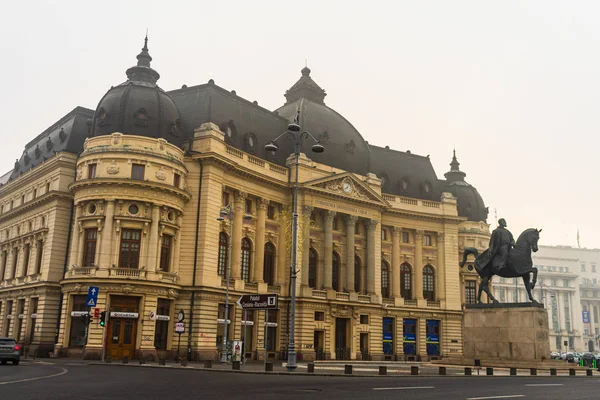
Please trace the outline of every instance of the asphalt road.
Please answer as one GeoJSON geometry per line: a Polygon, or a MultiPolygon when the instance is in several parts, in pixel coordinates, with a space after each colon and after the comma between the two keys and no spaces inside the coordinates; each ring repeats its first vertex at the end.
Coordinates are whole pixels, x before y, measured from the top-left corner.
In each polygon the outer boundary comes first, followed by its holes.
{"type": "Polygon", "coordinates": [[[600,399],[600,378],[596,377],[429,377],[334,377],[240,374],[132,366],[106,365],[79,365],[75,363],[43,364],[24,362],[18,366],[0,366],[0,399],[180,399],[281,399],[290,400],[347,399],[469,399],[473,400],[496,399],[548,399],[600,399]]]}

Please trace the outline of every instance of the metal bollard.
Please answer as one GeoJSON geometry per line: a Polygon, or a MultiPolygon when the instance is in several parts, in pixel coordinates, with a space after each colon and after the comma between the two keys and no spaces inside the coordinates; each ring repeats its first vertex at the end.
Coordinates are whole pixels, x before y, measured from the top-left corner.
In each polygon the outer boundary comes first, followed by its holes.
{"type": "Polygon", "coordinates": [[[447,371],[446,372],[446,367],[439,367],[439,375],[446,375],[447,371]]]}
{"type": "Polygon", "coordinates": [[[576,374],[576,370],[574,369],[569,369],[569,376],[575,376],[576,374]]]}
{"type": "Polygon", "coordinates": [[[265,371],[268,372],[272,372],[273,370],[273,362],[266,362],[265,365],[265,371]]]}
{"type": "Polygon", "coordinates": [[[347,375],[352,375],[352,365],[346,364],[344,369],[344,373],[347,375]]]}
{"type": "Polygon", "coordinates": [[[310,373],[314,373],[315,371],[315,364],[313,363],[308,363],[307,368],[307,372],[310,373]]]}
{"type": "Polygon", "coordinates": [[[494,371],[492,367],[486,367],[486,375],[491,376],[494,374],[494,371]]]}
{"type": "Polygon", "coordinates": [[[204,363],[204,368],[212,368],[212,360],[205,360],[204,363]]]}
{"type": "Polygon", "coordinates": [[[512,376],[516,376],[517,374],[517,368],[510,368],[510,375],[512,376]]]}
{"type": "Polygon", "coordinates": [[[586,376],[593,376],[593,370],[591,369],[587,369],[586,372],[586,376]]]}
{"type": "Polygon", "coordinates": [[[387,366],[379,366],[379,375],[387,375],[387,366]]]}
{"type": "Polygon", "coordinates": [[[411,366],[411,375],[419,375],[419,367],[417,366],[411,366]]]}
{"type": "Polygon", "coordinates": [[[558,369],[552,368],[550,370],[550,375],[553,376],[557,376],[557,370],[558,369]]]}
{"type": "Polygon", "coordinates": [[[145,365],[146,363],[146,362],[145,358],[141,357],[140,359],[139,357],[139,364],[141,365],[145,365]]]}
{"type": "Polygon", "coordinates": [[[464,375],[467,376],[471,376],[472,374],[472,368],[468,367],[465,367],[464,370],[464,375]]]}
{"type": "Polygon", "coordinates": [[[165,366],[166,364],[166,359],[162,358],[164,359],[159,359],[159,365],[161,366],[165,366]]]}
{"type": "Polygon", "coordinates": [[[180,358],[180,364],[182,367],[186,367],[188,366],[188,362],[187,358],[183,357],[184,358],[180,358]]]}
{"type": "Polygon", "coordinates": [[[537,369],[535,368],[530,368],[530,375],[533,376],[537,376],[537,369]]]}
{"type": "Polygon", "coordinates": [[[127,358],[129,357],[125,356],[122,358],[122,363],[124,364],[128,364],[129,359],[127,358]]]}

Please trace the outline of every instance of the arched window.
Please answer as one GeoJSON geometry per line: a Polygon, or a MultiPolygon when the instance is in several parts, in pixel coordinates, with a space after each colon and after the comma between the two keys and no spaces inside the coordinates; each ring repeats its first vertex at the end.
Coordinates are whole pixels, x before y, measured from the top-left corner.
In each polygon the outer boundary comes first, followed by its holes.
{"type": "Polygon", "coordinates": [[[249,272],[251,261],[251,254],[252,246],[251,241],[247,238],[243,238],[241,244],[241,277],[244,282],[249,282],[249,272]]]}
{"type": "Polygon", "coordinates": [[[335,252],[333,252],[332,257],[332,286],[334,290],[339,291],[339,284],[340,270],[339,272],[340,266],[340,259],[339,255],[335,252]]]}
{"type": "Polygon", "coordinates": [[[359,293],[360,291],[361,271],[361,260],[359,256],[355,255],[354,272],[354,288],[355,292],[359,293]]]}
{"type": "Polygon", "coordinates": [[[400,282],[401,296],[405,299],[412,299],[412,273],[411,266],[407,263],[403,263],[400,268],[400,282]]]}
{"type": "Polygon", "coordinates": [[[228,253],[228,237],[226,233],[220,232],[219,236],[218,259],[218,275],[223,276],[224,278],[227,265],[228,253]]]}
{"type": "Polygon", "coordinates": [[[268,285],[272,286],[274,285],[275,269],[275,246],[270,242],[265,244],[264,253],[264,260],[263,279],[268,285]]]}
{"type": "Polygon", "coordinates": [[[386,261],[382,260],[381,267],[381,289],[382,297],[384,298],[388,298],[390,297],[389,278],[389,265],[386,261]]]}
{"type": "Polygon", "coordinates": [[[317,264],[318,260],[318,256],[316,251],[312,248],[310,248],[309,251],[309,287],[316,289],[317,264]]]}
{"type": "Polygon", "coordinates": [[[435,271],[431,265],[426,265],[423,269],[423,296],[425,300],[431,301],[435,301],[435,271]]]}

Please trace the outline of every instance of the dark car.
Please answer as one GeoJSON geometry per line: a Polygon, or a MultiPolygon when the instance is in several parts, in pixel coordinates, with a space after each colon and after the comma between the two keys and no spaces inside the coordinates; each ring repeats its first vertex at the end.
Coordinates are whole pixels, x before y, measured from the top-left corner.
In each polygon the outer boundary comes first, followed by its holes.
{"type": "Polygon", "coordinates": [[[12,361],[13,365],[18,365],[20,361],[20,353],[21,347],[17,344],[15,339],[10,338],[0,338],[0,364],[5,365],[8,361],[12,361]]]}

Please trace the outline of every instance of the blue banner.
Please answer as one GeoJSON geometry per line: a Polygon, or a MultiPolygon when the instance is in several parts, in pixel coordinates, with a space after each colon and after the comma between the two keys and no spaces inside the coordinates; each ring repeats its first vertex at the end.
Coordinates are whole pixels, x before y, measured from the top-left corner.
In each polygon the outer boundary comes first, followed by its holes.
{"type": "Polygon", "coordinates": [[[590,323],[590,318],[589,311],[585,310],[583,312],[582,310],[583,323],[590,323]]]}

